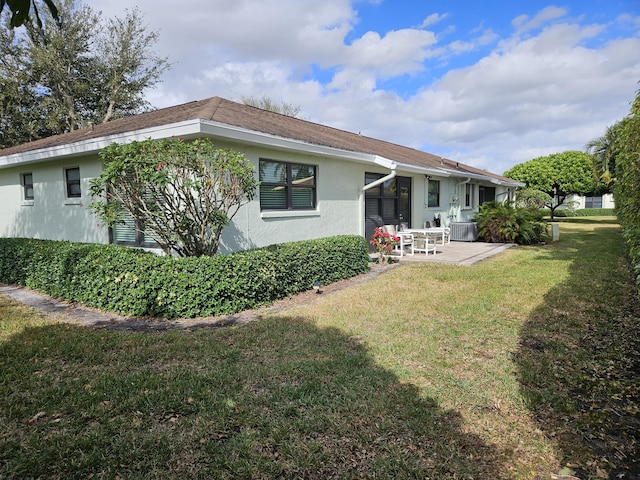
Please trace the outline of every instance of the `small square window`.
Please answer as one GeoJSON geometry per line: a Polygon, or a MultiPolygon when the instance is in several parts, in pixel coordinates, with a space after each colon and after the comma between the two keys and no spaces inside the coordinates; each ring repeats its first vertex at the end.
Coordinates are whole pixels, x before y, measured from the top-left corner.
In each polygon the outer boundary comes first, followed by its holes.
{"type": "Polygon", "coordinates": [[[34,200],[33,177],[32,173],[26,173],[22,174],[22,178],[23,194],[24,200],[34,200]]]}
{"type": "Polygon", "coordinates": [[[74,168],[65,169],[66,191],[68,198],[81,198],[80,174],[80,170],[78,166],[74,168]]]}

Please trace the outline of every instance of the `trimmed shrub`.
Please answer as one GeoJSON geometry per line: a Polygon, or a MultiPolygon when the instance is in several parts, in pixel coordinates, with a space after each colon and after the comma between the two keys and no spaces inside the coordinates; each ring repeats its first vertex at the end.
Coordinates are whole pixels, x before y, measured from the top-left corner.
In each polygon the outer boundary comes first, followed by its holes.
{"type": "Polygon", "coordinates": [[[543,218],[541,211],[537,208],[515,208],[511,203],[488,202],[481,206],[475,219],[478,224],[478,235],[479,239],[486,242],[495,243],[535,244],[545,242],[548,238],[547,222],[543,218]]]}
{"type": "MultiPolygon", "coordinates": [[[[565,209],[556,209],[554,213],[554,217],[573,217],[596,216],[615,216],[616,214],[614,209],[606,208],[586,208],[582,209],[575,210],[565,209]]],[[[547,209],[541,209],[542,214],[545,216],[550,216],[550,209],[546,208],[547,209]]]]}
{"type": "Polygon", "coordinates": [[[615,175],[617,180],[614,186],[614,198],[622,235],[625,242],[628,257],[639,288],[638,293],[640,294],[640,164],[640,90],[637,90],[629,115],[622,120],[617,146],[619,150],[616,156],[616,166],[615,175]]]}
{"type": "Polygon", "coordinates": [[[289,243],[225,255],[182,258],[162,257],[140,250],[117,246],[28,239],[0,238],[0,282],[25,286],[52,296],[129,316],[155,316],[169,318],[190,318],[234,313],[272,303],[277,300],[312,288],[316,281],[326,285],[367,271],[369,259],[367,241],[360,236],[345,235],[314,240],[289,243]]]}

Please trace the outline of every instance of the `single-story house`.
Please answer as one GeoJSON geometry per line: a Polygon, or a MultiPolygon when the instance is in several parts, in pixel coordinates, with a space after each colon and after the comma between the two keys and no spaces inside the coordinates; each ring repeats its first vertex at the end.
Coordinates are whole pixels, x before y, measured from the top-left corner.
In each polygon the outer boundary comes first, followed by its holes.
{"type": "Polygon", "coordinates": [[[613,194],[607,193],[608,194],[581,196],[581,195],[574,194],[567,196],[564,203],[558,209],[573,209],[573,210],[589,208],[598,208],[611,209],[615,208],[615,202],[613,194]]]}
{"type": "Polygon", "coordinates": [[[136,233],[132,225],[121,225],[111,229],[101,223],[88,208],[90,201],[89,182],[101,172],[100,150],[111,143],[177,137],[185,140],[210,136],[219,147],[229,147],[244,153],[253,165],[261,183],[259,194],[240,210],[223,234],[220,252],[230,252],[290,241],[303,240],[342,234],[370,235],[378,221],[395,225],[403,222],[415,227],[437,219],[444,225],[469,221],[485,201],[509,199],[521,183],[454,161],[414,149],[214,97],[133,116],[0,150],[0,236],[150,246],[148,239],[136,233]]]}

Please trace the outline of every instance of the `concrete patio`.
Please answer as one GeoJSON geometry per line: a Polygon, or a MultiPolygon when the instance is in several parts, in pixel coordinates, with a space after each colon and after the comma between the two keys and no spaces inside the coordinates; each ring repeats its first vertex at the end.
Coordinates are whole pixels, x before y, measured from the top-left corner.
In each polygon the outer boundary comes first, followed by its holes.
{"type": "Polygon", "coordinates": [[[495,255],[517,245],[515,244],[472,242],[452,241],[444,245],[438,244],[436,248],[436,254],[415,253],[414,255],[404,255],[401,257],[397,255],[393,255],[393,259],[399,259],[400,263],[411,262],[417,262],[436,263],[468,266],[495,255]]]}

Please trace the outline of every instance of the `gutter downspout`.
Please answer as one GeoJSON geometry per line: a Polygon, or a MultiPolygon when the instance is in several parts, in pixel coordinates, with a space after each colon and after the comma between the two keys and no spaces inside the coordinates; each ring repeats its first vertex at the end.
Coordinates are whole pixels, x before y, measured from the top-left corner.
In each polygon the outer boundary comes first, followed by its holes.
{"type": "Polygon", "coordinates": [[[468,177],[467,179],[457,184],[456,183],[456,187],[460,187],[458,186],[469,183],[471,181],[471,177],[468,177]]]}
{"type": "Polygon", "coordinates": [[[359,219],[360,217],[359,226],[359,234],[364,237],[365,235],[365,207],[364,196],[366,191],[396,177],[397,173],[395,169],[395,164],[391,168],[391,173],[373,182],[366,185],[360,190],[359,195],[359,219]]]}

